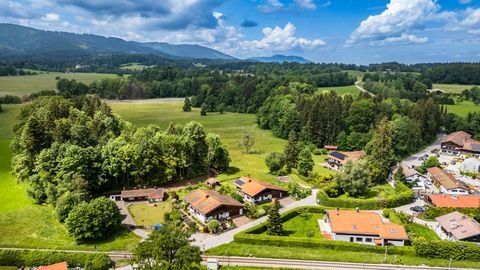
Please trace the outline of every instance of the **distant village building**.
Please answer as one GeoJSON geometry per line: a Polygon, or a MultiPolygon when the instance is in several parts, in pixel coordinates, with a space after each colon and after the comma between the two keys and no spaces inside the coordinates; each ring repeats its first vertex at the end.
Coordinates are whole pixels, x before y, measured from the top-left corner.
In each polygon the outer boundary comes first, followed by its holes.
{"type": "Polygon", "coordinates": [[[237,188],[237,192],[243,197],[244,201],[252,203],[260,203],[270,201],[275,198],[282,198],[288,196],[288,192],[282,188],[269,183],[257,180],[253,178],[243,176],[234,182],[234,184],[237,188]]]}
{"type": "Polygon", "coordinates": [[[333,145],[325,145],[324,147],[327,151],[332,152],[330,151],[335,151],[339,148],[337,146],[333,145]]]}
{"type": "Polygon", "coordinates": [[[466,172],[474,172],[479,173],[480,171],[480,159],[476,158],[469,158],[465,160],[464,161],[462,165],[462,170],[466,172]]]}
{"type": "Polygon", "coordinates": [[[431,204],[436,207],[445,208],[476,208],[480,207],[480,196],[462,195],[456,195],[434,194],[430,194],[426,196],[426,200],[431,204]]]}
{"type": "Polygon", "coordinates": [[[428,171],[427,175],[434,185],[438,188],[440,192],[444,194],[455,195],[469,195],[469,189],[467,185],[461,181],[457,179],[450,173],[442,169],[437,167],[436,167],[426,169],[428,171]]]}
{"type": "Polygon", "coordinates": [[[461,153],[465,153],[480,154],[480,142],[472,138],[472,135],[463,131],[459,131],[449,134],[441,143],[441,149],[442,153],[457,155],[461,153]]]}
{"type": "Polygon", "coordinates": [[[333,151],[329,153],[327,163],[334,169],[340,170],[349,160],[351,161],[355,161],[364,157],[366,152],[362,151],[341,152],[339,151],[333,151]]]}
{"type": "Polygon", "coordinates": [[[127,202],[140,201],[159,202],[163,201],[165,194],[164,189],[162,188],[149,188],[147,189],[146,189],[123,190],[120,195],[113,195],[112,194],[111,199],[116,200],[121,200],[127,202]]]}
{"type": "Polygon", "coordinates": [[[371,245],[384,246],[388,245],[401,246],[405,246],[405,241],[409,240],[408,236],[403,226],[388,222],[384,222],[379,213],[358,210],[354,211],[348,210],[336,210],[326,210],[327,215],[325,222],[327,227],[325,232],[321,233],[329,233],[332,240],[344,241],[371,245]]]}
{"type": "Polygon", "coordinates": [[[68,269],[68,265],[66,261],[62,262],[61,262],[46,266],[40,266],[36,269],[39,270],[66,270],[68,269]]]}
{"type": "Polygon", "coordinates": [[[244,205],[238,201],[228,196],[222,195],[212,190],[199,190],[201,189],[190,192],[185,198],[185,201],[188,205],[188,211],[193,215],[200,221],[206,225],[211,219],[224,220],[239,215],[243,215],[243,211],[244,205]]]}
{"type": "Polygon", "coordinates": [[[220,185],[220,183],[217,178],[213,177],[211,177],[207,179],[206,184],[211,187],[215,187],[219,185],[220,185]]]}
{"type": "Polygon", "coordinates": [[[436,220],[447,235],[449,240],[457,241],[480,242],[480,223],[473,219],[457,211],[436,218],[436,220]]]}

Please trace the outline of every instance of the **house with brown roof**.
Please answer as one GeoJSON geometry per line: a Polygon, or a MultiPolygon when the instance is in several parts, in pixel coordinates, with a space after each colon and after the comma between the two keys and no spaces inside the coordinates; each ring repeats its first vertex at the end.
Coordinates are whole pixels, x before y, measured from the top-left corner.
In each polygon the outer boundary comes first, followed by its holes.
{"type": "Polygon", "coordinates": [[[384,246],[388,245],[401,246],[405,246],[405,241],[409,240],[408,236],[403,226],[389,222],[385,222],[379,214],[374,212],[355,210],[335,210],[326,210],[326,219],[323,224],[322,233],[330,234],[332,240],[344,241],[371,245],[384,246]]]}
{"type": "Polygon", "coordinates": [[[447,235],[449,240],[457,241],[480,242],[480,223],[473,219],[457,211],[436,218],[436,220],[447,235]]]}
{"type": "Polygon", "coordinates": [[[260,203],[270,201],[275,198],[276,199],[286,197],[288,196],[288,192],[282,188],[266,182],[260,181],[256,179],[249,177],[242,176],[234,182],[238,193],[243,197],[244,201],[252,203],[260,203]]]}
{"type": "MultiPolygon", "coordinates": [[[[402,164],[400,164],[401,167],[405,176],[405,181],[408,183],[412,185],[412,189],[415,191],[425,191],[425,187],[424,182],[427,178],[427,177],[420,173],[412,167],[402,164]]],[[[389,181],[393,181],[395,176],[400,168],[397,164],[397,166],[393,167],[389,176],[389,181]]]]}
{"type": "Polygon", "coordinates": [[[208,223],[211,219],[224,220],[239,215],[243,215],[243,211],[244,205],[238,201],[228,196],[222,195],[212,190],[203,190],[199,189],[194,191],[193,191],[186,196],[184,200],[188,205],[188,211],[204,224],[208,223]]]}
{"type": "MultiPolygon", "coordinates": [[[[159,202],[163,201],[165,194],[164,189],[162,188],[149,188],[147,189],[146,189],[123,190],[120,195],[119,198],[123,201],[129,202],[132,201],[140,201],[159,202]]],[[[111,198],[116,200],[119,197],[114,195],[113,197],[111,198]]]]}
{"type": "Polygon", "coordinates": [[[439,189],[440,193],[451,195],[469,195],[469,189],[467,185],[461,181],[457,179],[450,173],[440,168],[437,167],[427,168],[427,176],[438,189],[439,189]]]}
{"type": "Polygon", "coordinates": [[[39,270],[67,270],[68,268],[67,262],[65,261],[63,262],[61,262],[54,264],[46,266],[40,266],[36,269],[39,270]]]}
{"type": "Polygon", "coordinates": [[[449,134],[441,143],[441,149],[442,153],[457,155],[461,153],[467,153],[480,154],[480,142],[472,138],[472,135],[466,132],[462,131],[457,131],[449,134]]]}
{"type": "Polygon", "coordinates": [[[433,194],[426,195],[426,200],[431,204],[436,207],[445,208],[476,208],[480,207],[480,196],[460,195],[433,194]]]}
{"type": "Polygon", "coordinates": [[[327,161],[328,164],[331,168],[339,170],[349,161],[355,161],[364,157],[366,152],[362,151],[353,151],[347,152],[333,151],[329,153],[327,161]]]}

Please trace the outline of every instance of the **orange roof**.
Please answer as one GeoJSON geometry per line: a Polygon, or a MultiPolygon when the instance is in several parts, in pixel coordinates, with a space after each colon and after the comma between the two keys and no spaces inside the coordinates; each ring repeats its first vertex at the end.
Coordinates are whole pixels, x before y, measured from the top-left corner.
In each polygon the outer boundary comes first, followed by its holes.
{"type": "Polygon", "coordinates": [[[442,143],[451,142],[457,145],[462,146],[464,145],[464,141],[472,137],[470,134],[463,131],[455,131],[457,132],[450,133],[442,142],[442,143]]]}
{"type": "Polygon", "coordinates": [[[255,196],[264,191],[268,189],[277,190],[287,192],[284,189],[266,182],[263,182],[253,178],[243,176],[239,178],[242,179],[245,183],[240,186],[240,190],[244,193],[250,196],[255,196]]]}
{"type": "Polygon", "coordinates": [[[435,182],[436,182],[448,190],[458,188],[463,189],[468,191],[468,187],[462,182],[458,180],[450,173],[449,173],[442,169],[437,167],[434,167],[426,169],[431,176],[435,182]]]}
{"type": "Polygon", "coordinates": [[[219,207],[224,206],[243,207],[244,205],[236,200],[228,196],[222,195],[212,190],[195,190],[188,194],[185,198],[186,202],[191,205],[203,214],[206,215],[210,213],[219,207]]]}
{"type": "Polygon", "coordinates": [[[164,197],[164,189],[162,188],[150,188],[148,189],[147,189],[125,190],[121,191],[121,197],[124,198],[132,198],[143,197],[147,197],[151,199],[163,199],[164,197]]]}
{"type": "Polygon", "coordinates": [[[65,261],[63,262],[62,262],[54,264],[47,266],[40,266],[36,269],[41,270],[67,270],[68,268],[67,262],[65,261]]]}
{"type": "Polygon", "coordinates": [[[333,145],[326,145],[323,147],[327,150],[336,150],[339,148],[337,146],[333,145]]]}
{"type": "Polygon", "coordinates": [[[480,196],[458,195],[459,196],[453,195],[432,194],[428,195],[429,200],[434,206],[439,207],[465,208],[475,208],[480,207],[480,196]]]}
{"type": "Polygon", "coordinates": [[[366,235],[379,236],[380,238],[387,239],[408,240],[408,236],[403,226],[391,223],[384,223],[380,215],[374,212],[357,211],[339,210],[340,211],[332,210],[327,210],[327,214],[329,218],[332,232],[343,234],[366,235]]]}
{"type": "Polygon", "coordinates": [[[479,141],[472,139],[466,139],[462,148],[464,150],[475,152],[480,152],[480,141],[479,141]]]}

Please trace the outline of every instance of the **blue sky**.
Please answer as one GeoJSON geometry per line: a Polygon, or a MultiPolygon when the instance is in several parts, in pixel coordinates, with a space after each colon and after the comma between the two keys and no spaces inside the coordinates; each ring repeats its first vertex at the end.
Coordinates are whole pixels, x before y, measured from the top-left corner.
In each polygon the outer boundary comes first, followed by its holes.
{"type": "Polygon", "coordinates": [[[397,61],[406,63],[435,62],[480,61],[480,0],[165,0],[159,1],[137,0],[0,0],[0,21],[20,24],[41,29],[105,35],[140,41],[163,41],[173,43],[193,43],[211,47],[240,58],[278,54],[299,55],[316,62],[336,62],[364,64],[388,61],[397,61]]]}

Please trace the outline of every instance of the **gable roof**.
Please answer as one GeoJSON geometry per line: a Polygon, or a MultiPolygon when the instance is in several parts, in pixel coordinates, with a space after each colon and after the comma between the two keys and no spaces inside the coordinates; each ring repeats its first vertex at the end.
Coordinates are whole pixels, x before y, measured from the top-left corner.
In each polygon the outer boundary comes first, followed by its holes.
{"type": "Polygon", "coordinates": [[[472,139],[466,139],[462,148],[464,150],[466,150],[472,152],[480,152],[480,142],[476,140],[472,139]]]}
{"type": "Polygon", "coordinates": [[[63,262],[61,262],[47,266],[40,266],[36,269],[41,270],[67,270],[68,268],[67,262],[65,261],[63,262]]]}
{"type": "Polygon", "coordinates": [[[465,140],[471,138],[472,136],[472,135],[463,131],[457,131],[452,133],[451,133],[441,142],[444,143],[451,142],[455,144],[463,147],[464,143],[465,140]]]}
{"type": "Polygon", "coordinates": [[[243,207],[244,205],[238,201],[228,196],[222,195],[212,190],[202,190],[198,189],[198,190],[193,191],[186,196],[185,199],[186,202],[191,205],[203,214],[207,215],[219,207],[224,206],[243,207]]]}
{"type": "Polygon", "coordinates": [[[480,223],[469,217],[457,211],[436,218],[436,221],[442,226],[444,230],[452,234],[456,239],[460,240],[472,237],[480,234],[480,223]]]}
{"type": "Polygon", "coordinates": [[[449,173],[442,169],[437,167],[427,168],[428,173],[432,176],[433,180],[435,181],[448,190],[458,188],[463,189],[468,191],[470,189],[464,183],[458,180],[450,173],[449,173]]]}
{"type": "Polygon", "coordinates": [[[329,153],[329,157],[335,159],[341,163],[344,164],[349,160],[355,161],[365,156],[365,152],[363,151],[348,151],[344,152],[336,151],[332,151],[334,152],[329,153]]]}
{"type": "Polygon", "coordinates": [[[270,189],[271,190],[276,190],[286,192],[286,190],[282,188],[266,182],[260,181],[256,179],[249,177],[241,176],[239,180],[243,181],[244,183],[240,185],[239,186],[240,190],[244,193],[250,196],[255,196],[266,190],[270,189]]]}
{"type": "Polygon", "coordinates": [[[408,240],[408,236],[403,226],[392,223],[384,223],[380,215],[374,212],[341,210],[327,210],[327,214],[329,218],[332,232],[342,234],[365,235],[379,236],[380,238],[387,239],[408,240]]]}
{"type": "Polygon", "coordinates": [[[434,194],[429,194],[428,199],[434,206],[439,207],[463,208],[475,208],[480,207],[480,196],[460,195],[454,195],[434,194]]]}
{"type": "Polygon", "coordinates": [[[124,198],[130,198],[147,197],[150,199],[163,199],[164,197],[164,189],[162,188],[151,188],[147,189],[126,190],[121,191],[121,197],[124,198]]]}
{"type": "MultiPolygon", "coordinates": [[[[403,170],[405,177],[408,177],[406,178],[416,175],[422,175],[419,172],[412,168],[406,165],[402,164],[401,165],[401,166],[403,170]]],[[[398,171],[399,167],[397,166],[395,166],[392,172],[394,176],[398,171]]]]}

